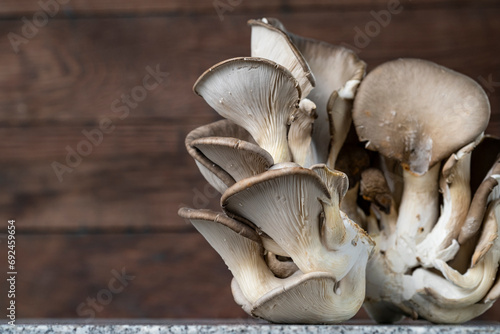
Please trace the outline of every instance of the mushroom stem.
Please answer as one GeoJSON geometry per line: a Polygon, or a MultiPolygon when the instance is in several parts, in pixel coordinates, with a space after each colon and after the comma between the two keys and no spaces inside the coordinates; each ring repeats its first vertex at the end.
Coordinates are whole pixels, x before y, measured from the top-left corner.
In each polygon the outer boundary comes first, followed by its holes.
{"type": "Polygon", "coordinates": [[[441,214],[436,224],[432,230],[421,243],[417,246],[417,254],[423,267],[436,267],[434,262],[438,260],[446,262],[454,258],[460,247],[457,240],[460,229],[465,219],[471,198],[470,187],[470,171],[471,149],[467,152],[459,152],[459,156],[453,155],[449,162],[452,161],[456,164],[450,168],[446,168],[447,163],[443,169],[443,174],[440,181],[441,185],[440,187],[443,195],[443,206],[441,214]]]}
{"type": "MultiPolygon", "coordinates": [[[[352,99],[354,96],[354,92],[346,98],[346,96],[339,96],[339,92],[334,91],[329,98],[327,105],[327,110],[329,122],[331,140],[329,154],[328,152],[327,164],[329,167],[334,168],[340,151],[347,137],[352,120],[352,115],[350,111],[352,108],[352,99]]],[[[360,81],[356,79],[357,83],[353,89],[354,91],[360,81]]]]}
{"type": "Polygon", "coordinates": [[[319,162],[319,158],[316,151],[316,146],[312,139],[313,124],[317,116],[316,111],[316,105],[310,100],[305,98],[300,101],[298,111],[291,117],[292,121],[288,135],[288,144],[293,161],[304,167],[309,167],[314,164],[319,162]]]}
{"type": "Polygon", "coordinates": [[[394,268],[396,271],[405,270],[418,264],[414,255],[417,244],[423,240],[437,220],[439,199],[438,188],[438,180],[440,164],[436,164],[426,173],[422,175],[416,175],[406,170],[403,171],[404,184],[404,189],[399,212],[398,220],[396,226],[396,245],[395,250],[404,261],[406,268],[394,268]]]}
{"type": "Polygon", "coordinates": [[[343,220],[341,216],[338,204],[338,199],[333,199],[331,202],[323,203],[322,202],[324,213],[325,218],[321,228],[322,232],[324,245],[330,250],[337,250],[345,243],[346,233],[346,229],[344,225],[343,220]]]}
{"type": "Polygon", "coordinates": [[[262,129],[262,136],[255,138],[258,144],[263,148],[270,153],[273,158],[275,163],[286,162],[291,161],[292,159],[286,139],[287,137],[287,133],[286,128],[277,129],[278,127],[274,127],[267,129],[262,129]]]}

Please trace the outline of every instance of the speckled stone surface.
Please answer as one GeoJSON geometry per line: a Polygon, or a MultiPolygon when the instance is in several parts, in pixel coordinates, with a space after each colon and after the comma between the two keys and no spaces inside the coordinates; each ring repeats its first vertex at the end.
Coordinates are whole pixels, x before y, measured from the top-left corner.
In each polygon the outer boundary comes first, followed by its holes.
{"type": "Polygon", "coordinates": [[[468,333],[500,333],[500,323],[495,323],[474,322],[459,326],[433,325],[426,322],[415,322],[392,325],[375,325],[371,323],[354,321],[339,325],[279,325],[250,320],[163,320],[159,321],[151,320],[103,320],[83,321],[79,319],[51,320],[23,320],[16,321],[16,326],[7,325],[5,321],[0,323],[0,332],[7,334],[16,333],[39,334],[65,333],[82,334],[112,334],[116,333],[133,334],[153,334],[167,333],[175,334],[222,333],[233,334],[237,333],[276,334],[286,333],[295,334],[310,333],[314,334],[333,333],[347,334],[370,333],[379,333],[384,334],[401,333],[408,334],[412,333],[431,334],[445,333],[449,334],[468,333]]]}

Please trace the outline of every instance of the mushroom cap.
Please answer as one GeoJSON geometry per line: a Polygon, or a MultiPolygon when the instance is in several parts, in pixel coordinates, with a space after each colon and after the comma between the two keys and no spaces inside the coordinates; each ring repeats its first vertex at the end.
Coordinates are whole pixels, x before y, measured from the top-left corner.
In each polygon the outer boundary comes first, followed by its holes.
{"type": "Polygon", "coordinates": [[[223,193],[228,187],[235,183],[235,181],[230,174],[225,171],[222,167],[216,164],[208,158],[199,150],[192,145],[193,142],[201,138],[212,137],[232,137],[237,138],[251,142],[255,142],[249,133],[241,127],[228,120],[221,120],[197,128],[193,130],[186,136],[185,145],[188,152],[195,161],[202,174],[211,185],[221,193],[223,193]]]}
{"type": "Polygon", "coordinates": [[[262,246],[261,240],[257,232],[250,227],[242,223],[231,218],[220,212],[215,212],[211,210],[207,209],[195,209],[185,207],[178,209],[178,215],[183,218],[191,220],[196,220],[209,223],[213,222],[219,224],[228,228],[237,234],[250,240],[262,246]]]}
{"type": "Polygon", "coordinates": [[[275,162],[290,161],[290,154],[287,142],[288,123],[296,110],[301,96],[301,90],[296,80],[288,70],[280,65],[269,60],[260,58],[234,58],[217,64],[208,70],[198,79],[193,88],[196,93],[204,98],[207,103],[222,116],[231,120],[248,131],[260,146],[266,150],[272,155],[275,162]]]}
{"type": "MultiPolygon", "coordinates": [[[[293,260],[301,271],[305,273],[316,271],[330,272],[339,280],[343,278],[361,257],[371,252],[373,245],[371,239],[343,214],[339,210],[339,198],[330,194],[336,194],[336,190],[328,190],[315,171],[299,167],[293,167],[267,171],[259,175],[245,179],[235,184],[224,193],[221,199],[222,208],[229,216],[250,221],[275,241],[293,260]]],[[[340,181],[341,176],[334,176],[340,181]]]]}
{"type": "Polygon", "coordinates": [[[244,129],[229,120],[221,120],[197,128],[193,130],[186,136],[185,145],[188,152],[195,161],[201,173],[210,184],[222,194],[227,188],[235,183],[235,181],[231,175],[222,167],[215,163],[206,156],[198,149],[194,147],[193,142],[208,137],[228,137],[237,138],[250,143],[255,143],[255,142],[251,135],[244,129]]]}
{"type": "MultiPolygon", "coordinates": [[[[352,102],[359,84],[365,75],[366,65],[354,52],[344,47],[330,44],[312,39],[299,36],[289,33],[290,37],[301,52],[311,68],[316,78],[316,85],[307,97],[317,104],[318,118],[314,125],[313,139],[318,149],[318,155],[321,161],[326,161],[327,157],[334,162],[346,138],[352,119],[351,114],[352,102]],[[331,146],[326,144],[332,141],[331,146]]],[[[329,167],[335,167],[333,163],[329,167]]]]}
{"type": "Polygon", "coordinates": [[[342,172],[337,170],[333,170],[329,168],[324,164],[317,164],[310,167],[311,171],[312,170],[319,176],[330,193],[330,197],[337,197],[340,202],[344,196],[345,196],[349,188],[349,182],[348,178],[346,174],[342,172]]]}
{"type": "Polygon", "coordinates": [[[353,118],[360,141],[368,141],[365,147],[377,151],[387,157],[399,160],[405,168],[421,176],[435,164],[472,141],[486,129],[490,114],[490,105],[486,94],[479,84],[466,76],[431,62],[417,59],[399,59],[379,65],[365,77],[358,90],[353,109],[353,118]]]}
{"type": "Polygon", "coordinates": [[[199,150],[207,158],[225,171],[236,181],[259,174],[270,168],[273,164],[273,160],[271,156],[268,152],[257,145],[235,138],[221,137],[207,137],[197,139],[191,142],[191,145],[199,150]]]}
{"type": "Polygon", "coordinates": [[[315,85],[315,78],[301,52],[299,51],[285,31],[269,23],[268,19],[256,20],[251,19],[247,23],[252,27],[251,44],[251,56],[268,59],[283,66],[289,70],[298,81],[304,97],[308,95],[315,85]]]}
{"type": "MultiPolygon", "coordinates": [[[[325,162],[329,153],[327,143],[333,140],[330,153],[334,161],[343,142],[351,124],[351,105],[350,101],[354,98],[357,87],[365,74],[366,64],[352,51],[342,46],[334,45],[313,39],[299,36],[287,31],[282,23],[274,18],[267,18],[267,22],[279,30],[287,34],[290,39],[303,56],[315,77],[316,84],[312,91],[306,96],[317,105],[318,120],[314,124],[313,139],[318,155],[318,162],[325,162]]],[[[328,166],[333,168],[333,164],[328,166]]]]}
{"type": "MultiPolygon", "coordinates": [[[[317,250],[322,247],[320,243],[320,230],[319,217],[322,210],[322,205],[319,199],[326,201],[330,199],[330,194],[315,172],[301,167],[292,167],[275,170],[271,170],[256,176],[242,180],[226,191],[221,198],[221,204],[225,212],[230,216],[241,217],[250,221],[274,240],[294,261],[302,272],[309,272],[318,270],[317,266],[308,260],[314,254],[307,254],[307,249],[317,250]]],[[[310,259],[315,262],[322,259],[310,259]]]]}
{"type": "Polygon", "coordinates": [[[362,305],[364,297],[364,285],[365,277],[364,265],[361,270],[352,270],[359,275],[345,278],[339,284],[331,274],[323,272],[317,272],[300,275],[282,288],[271,291],[256,302],[252,311],[253,315],[278,323],[338,323],[349,319],[354,316],[362,305]]]}

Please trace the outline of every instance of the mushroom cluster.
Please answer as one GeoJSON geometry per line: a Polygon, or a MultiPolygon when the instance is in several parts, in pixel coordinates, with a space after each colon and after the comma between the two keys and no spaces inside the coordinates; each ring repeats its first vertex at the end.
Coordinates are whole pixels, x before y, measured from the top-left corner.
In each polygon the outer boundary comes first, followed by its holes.
{"type": "Polygon", "coordinates": [[[181,208],[178,215],[189,220],[220,255],[234,276],[231,287],[235,301],[250,315],[279,323],[337,323],[350,319],[363,305],[377,322],[394,322],[405,316],[423,318],[436,323],[458,323],[470,320],[488,309],[500,295],[500,237],[500,140],[484,134],[491,113],[487,96],[478,84],[461,74],[424,60],[400,59],[382,64],[365,76],[366,65],[352,50],[291,34],[277,19],[249,20],[252,31],[251,56],[226,60],[207,70],[195,83],[194,90],[224,119],[193,130],[186,138],[186,147],[205,179],[221,193],[222,213],[204,209],[181,208]]]}

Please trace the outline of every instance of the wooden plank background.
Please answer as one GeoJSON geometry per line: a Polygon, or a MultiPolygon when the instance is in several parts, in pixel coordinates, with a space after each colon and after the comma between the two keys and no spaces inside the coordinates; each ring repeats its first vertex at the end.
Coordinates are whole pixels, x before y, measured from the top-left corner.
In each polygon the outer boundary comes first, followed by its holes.
{"type": "MultiPolygon", "coordinates": [[[[382,62],[399,57],[413,57],[431,60],[470,76],[481,83],[490,97],[492,114],[488,132],[500,136],[500,2],[492,0],[445,0],[401,1],[402,12],[391,16],[391,22],[361,48],[355,39],[357,29],[364,30],[367,23],[375,20],[372,12],[387,9],[387,0],[332,0],[232,1],[233,6],[220,17],[211,0],[156,0],[138,1],[58,0],[63,4],[15,53],[7,37],[9,33],[23,35],[23,17],[30,21],[42,10],[37,0],[0,0],[0,216],[3,233],[7,219],[16,219],[17,229],[18,288],[17,303],[19,317],[89,317],[89,313],[76,311],[81,304],[88,312],[87,299],[105,294],[114,269],[136,277],[96,313],[95,317],[130,317],[229,318],[246,316],[232,300],[229,287],[231,276],[218,256],[195,230],[175,214],[181,205],[218,208],[218,196],[207,186],[184,148],[184,138],[188,131],[219,118],[191,89],[197,77],[211,65],[231,57],[249,55],[250,30],[245,22],[249,19],[270,16],[278,17],[292,32],[332,43],[357,46],[360,56],[371,69],[382,62]],[[110,118],[114,127],[81,163],[59,181],[51,166],[54,161],[65,163],[67,145],[74,149],[84,137],[81,131],[97,129],[102,118],[110,118]],[[158,67],[169,75],[121,120],[113,110],[114,101],[141,84],[148,68],[158,67]]],[[[498,304],[481,318],[498,321],[500,308],[498,304]]],[[[6,307],[4,292],[0,292],[0,309],[6,307]]],[[[0,254],[0,268],[6,268],[6,256],[0,254]]],[[[2,254],[6,254],[4,233],[0,241],[2,254]]],[[[2,279],[2,291],[6,291],[6,282],[2,279]]],[[[361,310],[358,317],[367,317],[361,310]]]]}

